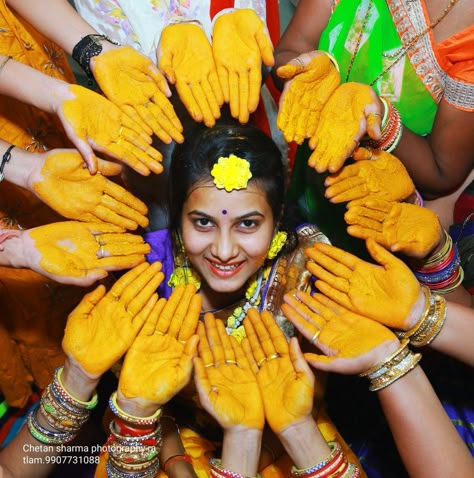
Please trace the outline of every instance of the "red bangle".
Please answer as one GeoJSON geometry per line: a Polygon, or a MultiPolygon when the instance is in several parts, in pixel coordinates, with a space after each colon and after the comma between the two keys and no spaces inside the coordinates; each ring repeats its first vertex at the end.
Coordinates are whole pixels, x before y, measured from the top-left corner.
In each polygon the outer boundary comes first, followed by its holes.
{"type": "Polygon", "coordinates": [[[188,454],[176,454],[178,455],[173,455],[167,459],[161,467],[162,469],[165,473],[167,472],[167,468],[175,461],[183,461],[187,463],[192,464],[192,459],[190,455],[188,454]]]}

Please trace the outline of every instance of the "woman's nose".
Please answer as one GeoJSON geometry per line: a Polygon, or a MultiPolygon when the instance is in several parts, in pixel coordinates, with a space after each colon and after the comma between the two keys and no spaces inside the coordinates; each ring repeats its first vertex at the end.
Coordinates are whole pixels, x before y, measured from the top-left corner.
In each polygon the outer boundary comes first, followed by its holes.
{"type": "Polygon", "coordinates": [[[216,258],[222,262],[227,262],[238,255],[238,247],[233,239],[232,235],[226,232],[222,232],[221,234],[217,235],[216,240],[213,245],[212,253],[216,258]]]}

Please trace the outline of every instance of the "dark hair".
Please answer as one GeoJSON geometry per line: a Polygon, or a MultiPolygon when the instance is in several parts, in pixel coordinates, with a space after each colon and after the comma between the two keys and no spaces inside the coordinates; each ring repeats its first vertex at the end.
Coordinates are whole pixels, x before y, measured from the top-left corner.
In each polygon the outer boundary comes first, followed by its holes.
{"type": "Polygon", "coordinates": [[[287,170],[283,162],[281,152],[272,139],[259,129],[250,125],[243,125],[227,121],[210,128],[197,124],[185,134],[185,141],[180,145],[176,145],[172,157],[170,169],[170,187],[169,191],[170,225],[173,231],[178,230],[183,205],[192,187],[201,183],[206,183],[212,180],[211,170],[220,157],[227,157],[232,154],[247,160],[250,164],[250,170],[252,174],[251,181],[265,192],[275,221],[279,220],[282,212],[284,201],[287,170]]]}

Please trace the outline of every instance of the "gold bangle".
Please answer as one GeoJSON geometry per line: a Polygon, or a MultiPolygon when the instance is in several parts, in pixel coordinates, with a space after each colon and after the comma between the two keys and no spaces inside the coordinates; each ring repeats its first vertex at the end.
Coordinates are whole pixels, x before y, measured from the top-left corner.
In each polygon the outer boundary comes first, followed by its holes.
{"type": "Polygon", "coordinates": [[[390,106],[390,101],[381,95],[379,98],[382,103],[384,107],[384,111],[383,116],[381,123],[381,130],[383,131],[387,124],[389,118],[390,106]]]}
{"type": "Polygon", "coordinates": [[[323,50],[317,50],[320,51],[326,55],[334,66],[338,73],[340,73],[340,69],[337,61],[335,57],[330,53],[323,50]]]}
{"type": "Polygon", "coordinates": [[[379,372],[384,369],[387,369],[401,361],[407,354],[409,339],[405,338],[406,339],[401,340],[400,345],[393,353],[382,362],[372,367],[365,372],[358,375],[361,377],[369,377],[370,379],[376,374],[380,374],[379,372]]]}
{"type": "Polygon", "coordinates": [[[439,295],[435,295],[435,302],[433,312],[428,316],[419,330],[410,337],[410,342],[413,346],[420,347],[428,345],[434,340],[439,333],[445,322],[447,314],[446,299],[439,295]]]}
{"type": "Polygon", "coordinates": [[[400,378],[408,373],[415,368],[421,358],[421,354],[417,353],[415,355],[410,349],[407,355],[400,362],[389,369],[382,375],[372,380],[371,381],[369,388],[370,391],[378,391],[390,385],[400,378]]]}
{"type": "Polygon", "coordinates": [[[419,329],[425,320],[428,315],[434,304],[434,298],[432,297],[430,289],[427,286],[423,285],[421,287],[424,295],[425,301],[424,309],[420,317],[414,326],[406,331],[397,331],[397,335],[400,339],[404,338],[408,338],[415,334],[419,329]]]}

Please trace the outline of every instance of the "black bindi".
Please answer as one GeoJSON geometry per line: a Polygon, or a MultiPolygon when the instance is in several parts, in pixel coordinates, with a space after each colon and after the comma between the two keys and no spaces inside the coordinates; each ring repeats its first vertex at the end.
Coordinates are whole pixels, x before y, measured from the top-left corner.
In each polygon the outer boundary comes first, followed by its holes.
{"type": "Polygon", "coordinates": [[[225,210],[222,210],[222,214],[225,215],[227,214],[227,210],[223,209],[225,210]]]}

